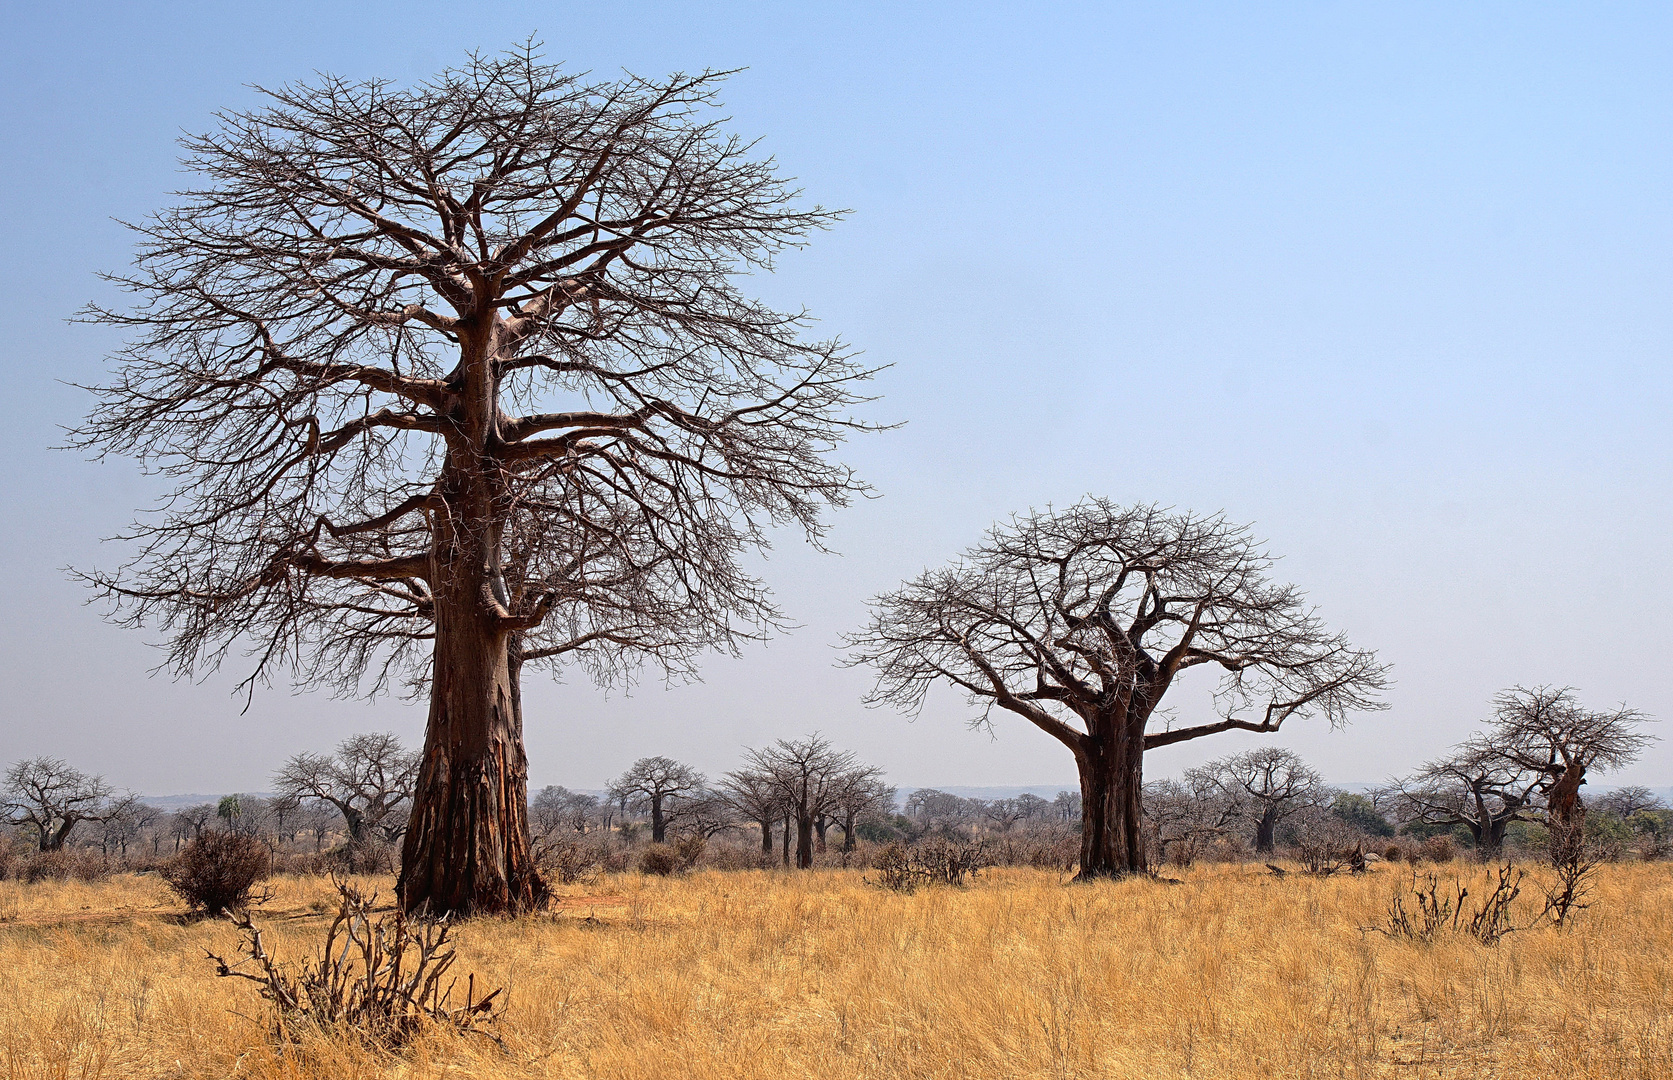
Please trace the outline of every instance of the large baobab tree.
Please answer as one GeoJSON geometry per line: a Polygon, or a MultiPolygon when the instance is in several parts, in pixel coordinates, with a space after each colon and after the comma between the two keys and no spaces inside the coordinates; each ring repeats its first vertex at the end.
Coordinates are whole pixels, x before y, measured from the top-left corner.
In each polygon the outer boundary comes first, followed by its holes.
{"type": "Polygon", "coordinates": [[[1496,858],[1502,849],[1506,832],[1511,822],[1538,820],[1539,792],[1544,776],[1507,758],[1502,747],[1490,737],[1476,736],[1457,746],[1450,754],[1429,762],[1410,776],[1393,780],[1387,789],[1395,814],[1403,820],[1433,826],[1464,826],[1470,833],[1478,854],[1485,858],[1496,858]]]}
{"type": "Polygon", "coordinates": [[[87,318],[128,330],[116,375],[72,443],[97,454],[132,455],[176,484],[160,511],[134,527],[135,555],[117,570],[86,574],[123,623],[162,628],[180,674],[215,668],[234,647],[254,646],[249,686],[287,669],[303,683],[374,692],[396,677],[428,689],[431,709],[397,892],[406,907],[459,912],[526,908],[541,889],[529,852],[520,675],[525,664],[579,662],[600,682],[630,677],[642,661],[684,675],[704,649],[731,646],[780,624],[776,609],[739,559],[785,524],[818,541],[823,513],[861,488],[830,452],[858,423],[847,414],[866,375],[837,343],[804,340],[805,320],[747,298],[736,282],[835,217],[797,204],[797,193],[714,113],[718,74],[592,81],[542,62],[528,49],[470,61],[413,87],[329,78],[267,91],[261,108],[222,115],[217,130],[185,140],[185,165],[198,181],[174,206],[142,223],[135,268],[111,280],[137,298],[128,309],[91,308],[87,318]]]}
{"type": "Polygon", "coordinates": [[[327,803],[341,813],[351,844],[366,845],[380,835],[387,840],[395,839],[404,823],[401,813],[414,793],[419,767],[418,755],[405,749],[393,733],[366,733],[343,739],[332,755],[301,753],[292,757],[273,776],[274,787],[281,796],[327,803]]]}
{"type": "Polygon", "coordinates": [[[1146,870],[1142,818],[1142,763],[1145,750],[1232,730],[1271,732],[1293,717],[1320,716],[1339,726],[1352,711],[1377,708],[1385,672],[1372,653],[1351,647],[1342,634],[1328,630],[1296,588],[1268,580],[1271,561],[1243,526],[1149,506],[1124,507],[1090,497],[1068,509],[1013,518],[947,568],[929,571],[875,601],[870,624],[850,639],[852,662],[874,665],[879,677],[869,701],[916,711],[933,684],[952,684],[982,711],[972,723],[987,724],[995,706],[1023,717],[1068,747],[1079,768],[1083,806],[1082,878],[1146,870]],[[1152,728],[1165,697],[1182,675],[1201,666],[1220,672],[1214,699],[1219,716],[1200,723],[1152,728]]]}
{"type": "Polygon", "coordinates": [[[1563,860],[1582,841],[1585,807],[1579,792],[1590,774],[1621,767],[1635,759],[1653,737],[1638,729],[1651,718],[1624,705],[1612,710],[1595,711],[1584,709],[1575,698],[1573,688],[1515,687],[1499,694],[1495,700],[1495,722],[1485,737],[1508,765],[1539,776],[1554,859],[1563,860]]]}
{"type": "Polygon", "coordinates": [[[706,778],[692,767],[664,756],[640,758],[610,785],[610,797],[621,801],[624,806],[648,810],[651,821],[653,843],[665,842],[668,817],[675,803],[704,793],[706,778]]]}
{"type": "Polygon", "coordinates": [[[118,793],[100,776],[89,776],[58,758],[38,757],[17,762],[8,768],[0,785],[0,813],[6,823],[28,829],[35,834],[38,850],[47,852],[61,850],[74,829],[83,822],[104,822],[128,813],[136,800],[132,795],[118,793]]]}
{"type": "Polygon", "coordinates": [[[1274,747],[1261,747],[1212,761],[1200,767],[1203,776],[1221,791],[1227,800],[1254,824],[1256,852],[1269,853],[1275,850],[1277,829],[1284,819],[1309,806],[1317,805],[1329,796],[1319,775],[1291,750],[1274,747]]]}

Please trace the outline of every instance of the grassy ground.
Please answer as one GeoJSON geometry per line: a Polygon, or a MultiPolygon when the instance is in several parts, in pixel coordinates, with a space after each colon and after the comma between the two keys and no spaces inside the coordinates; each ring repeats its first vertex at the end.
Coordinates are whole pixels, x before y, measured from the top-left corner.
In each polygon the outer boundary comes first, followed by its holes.
{"type": "MultiPolygon", "coordinates": [[[[1358,878],[1274,877],[1255,867],[1205,867],[1182,873],[1181,885],[1134,881],[1081,887],[1040,871],[989,871],[974,887],[897,896],[864,886],[859,873],[701,873],[684,878],[613,877],[571,893],[596,896],[535,919],[474,921],[459,929],[460,970],[511,991],[502,1044],[436,1034],[397,1057],[319,1036],[283,1052],[265,1041],[266,1013],[250,984],[212,978],[203,949],[231,954],[236,936],[226,922],[186,923],[155,877],[124,877],[98,885],[0,883],[0,1070],[6,1078],[600,1077],[619,1078],[1058,1077],[1673,1077],[1673,870],[1663,863],[1606,867],[1593,904],[1570,929],[1516,933],[1495,949],[1455,936],[1425,946],[1366,933],[1406,876],[1390,868],[1358,878]]],[[[324,925],[332,888],[322,879],[284,879],[266,910],[269,948],[286,957],[310,948],[324,925]]],[[[1479,868],[1453,863],[1441,875],[1479,878],[1479,868]]]]}

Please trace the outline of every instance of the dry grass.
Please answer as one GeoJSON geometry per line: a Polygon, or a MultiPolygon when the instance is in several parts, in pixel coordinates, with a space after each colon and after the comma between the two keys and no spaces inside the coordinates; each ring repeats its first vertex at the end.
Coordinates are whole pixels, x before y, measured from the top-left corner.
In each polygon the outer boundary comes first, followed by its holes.
{"type": "MultiPolygon", "coordinates": [[[[436,1033],[397,1057],[322,1037],[284,1052],[266,1043],[264,1007],[247,986],[210,977],[202,949],[230,950],[235,933],[226,922],[185,923],[156,878],[123,877],[105,885],[0,883],[0,1066],[8,1080],[152,1077],[607,1077],[611,1078],[808,1077],[1500,1077],[1670,1078],[1673,1067],[1673,874],[1664,863],[1606,867],[1593,905],[1570,931],[1530,930],[1491,950],[1465,938],[1423,945],[1362,934],[1358,927],[1379,921],[1401,875],[1389,868],[1363,878],[1278,878],[1244,867],[1197,868],[1175,887],[1140,881],[1073,887],[1044,872],[992,871],[971,888],[893,895],[864,886],[858,873],[703,873],[684,878],[613,877],[585,891],[595,896],[538,919],[473,922],[459,929],[460,968],[512,991],[503,1044],[436,1033]]],[[[332,890],[322,879],[281,879],[267,916],[270,948],[289,956],[313,944],[332,890]]],[[[1457,863],[1443,875],[1480,873],[1457,863]]]]}

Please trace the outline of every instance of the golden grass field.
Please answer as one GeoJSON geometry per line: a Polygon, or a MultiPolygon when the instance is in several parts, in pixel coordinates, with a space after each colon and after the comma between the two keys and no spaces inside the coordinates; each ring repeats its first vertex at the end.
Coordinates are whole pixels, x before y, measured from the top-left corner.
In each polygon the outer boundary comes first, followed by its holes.
{"type": "MultiPolygon", "coordinates": [[[[1604,867],[1593,906],[1570,929],[1537,928],[1490,949],[1464,937],[1424,945],[1365,934],[1406,874],[1389,867],[1355,878],[1274,877],[1256,866],[1208,866],[1182,872],[1178,886],[1139,881],[1073,886],[1044,871],[989,870],[971,888],[896,895],[865,886],[860,872],[706,872],[670,880],[621,874],[569,893],[603,895],[536,918],[473,921],[458,928],[459,971],[511,989],[501,1042],[436,1032],[397,1056],[336,1038],[314,1037],[282,1050],[268,1043],[265,1006],[250,983],[212,977],[203,949],[231,954],[237,935],[226,921],[187,923],[157,878],[125,876],[97,885],[0,883],[0,1064],[7,1079],[455,1077],[745,1078],[936,1077],[1568,1077],[1673,1078],[1673,866],[1637,864],[1604,867]]],[[[326,879],[286,878],[258,919],[281,958],[312,947],[334,895],[326,879]]],[[[1444,878],[1481,876],[1482,869],[1459,862],[1438,868],[1444,878]]]]}

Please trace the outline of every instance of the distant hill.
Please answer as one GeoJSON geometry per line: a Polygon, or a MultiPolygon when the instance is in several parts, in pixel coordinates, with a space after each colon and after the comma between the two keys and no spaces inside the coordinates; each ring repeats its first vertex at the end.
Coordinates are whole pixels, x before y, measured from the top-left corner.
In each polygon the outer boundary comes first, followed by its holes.
{"type": "Polygon", "coordinates": [[[274,798],[276,793],[266,792],[249,792],[227,792],[219,794],[210,794],[194,793],[158,796],[145,795],[139,796],[143,803],[169,811],[175,811],[188,806],[207,804],[215,805],[227,795],[235,794],[241,797],[260,798],[274,798]]]}

